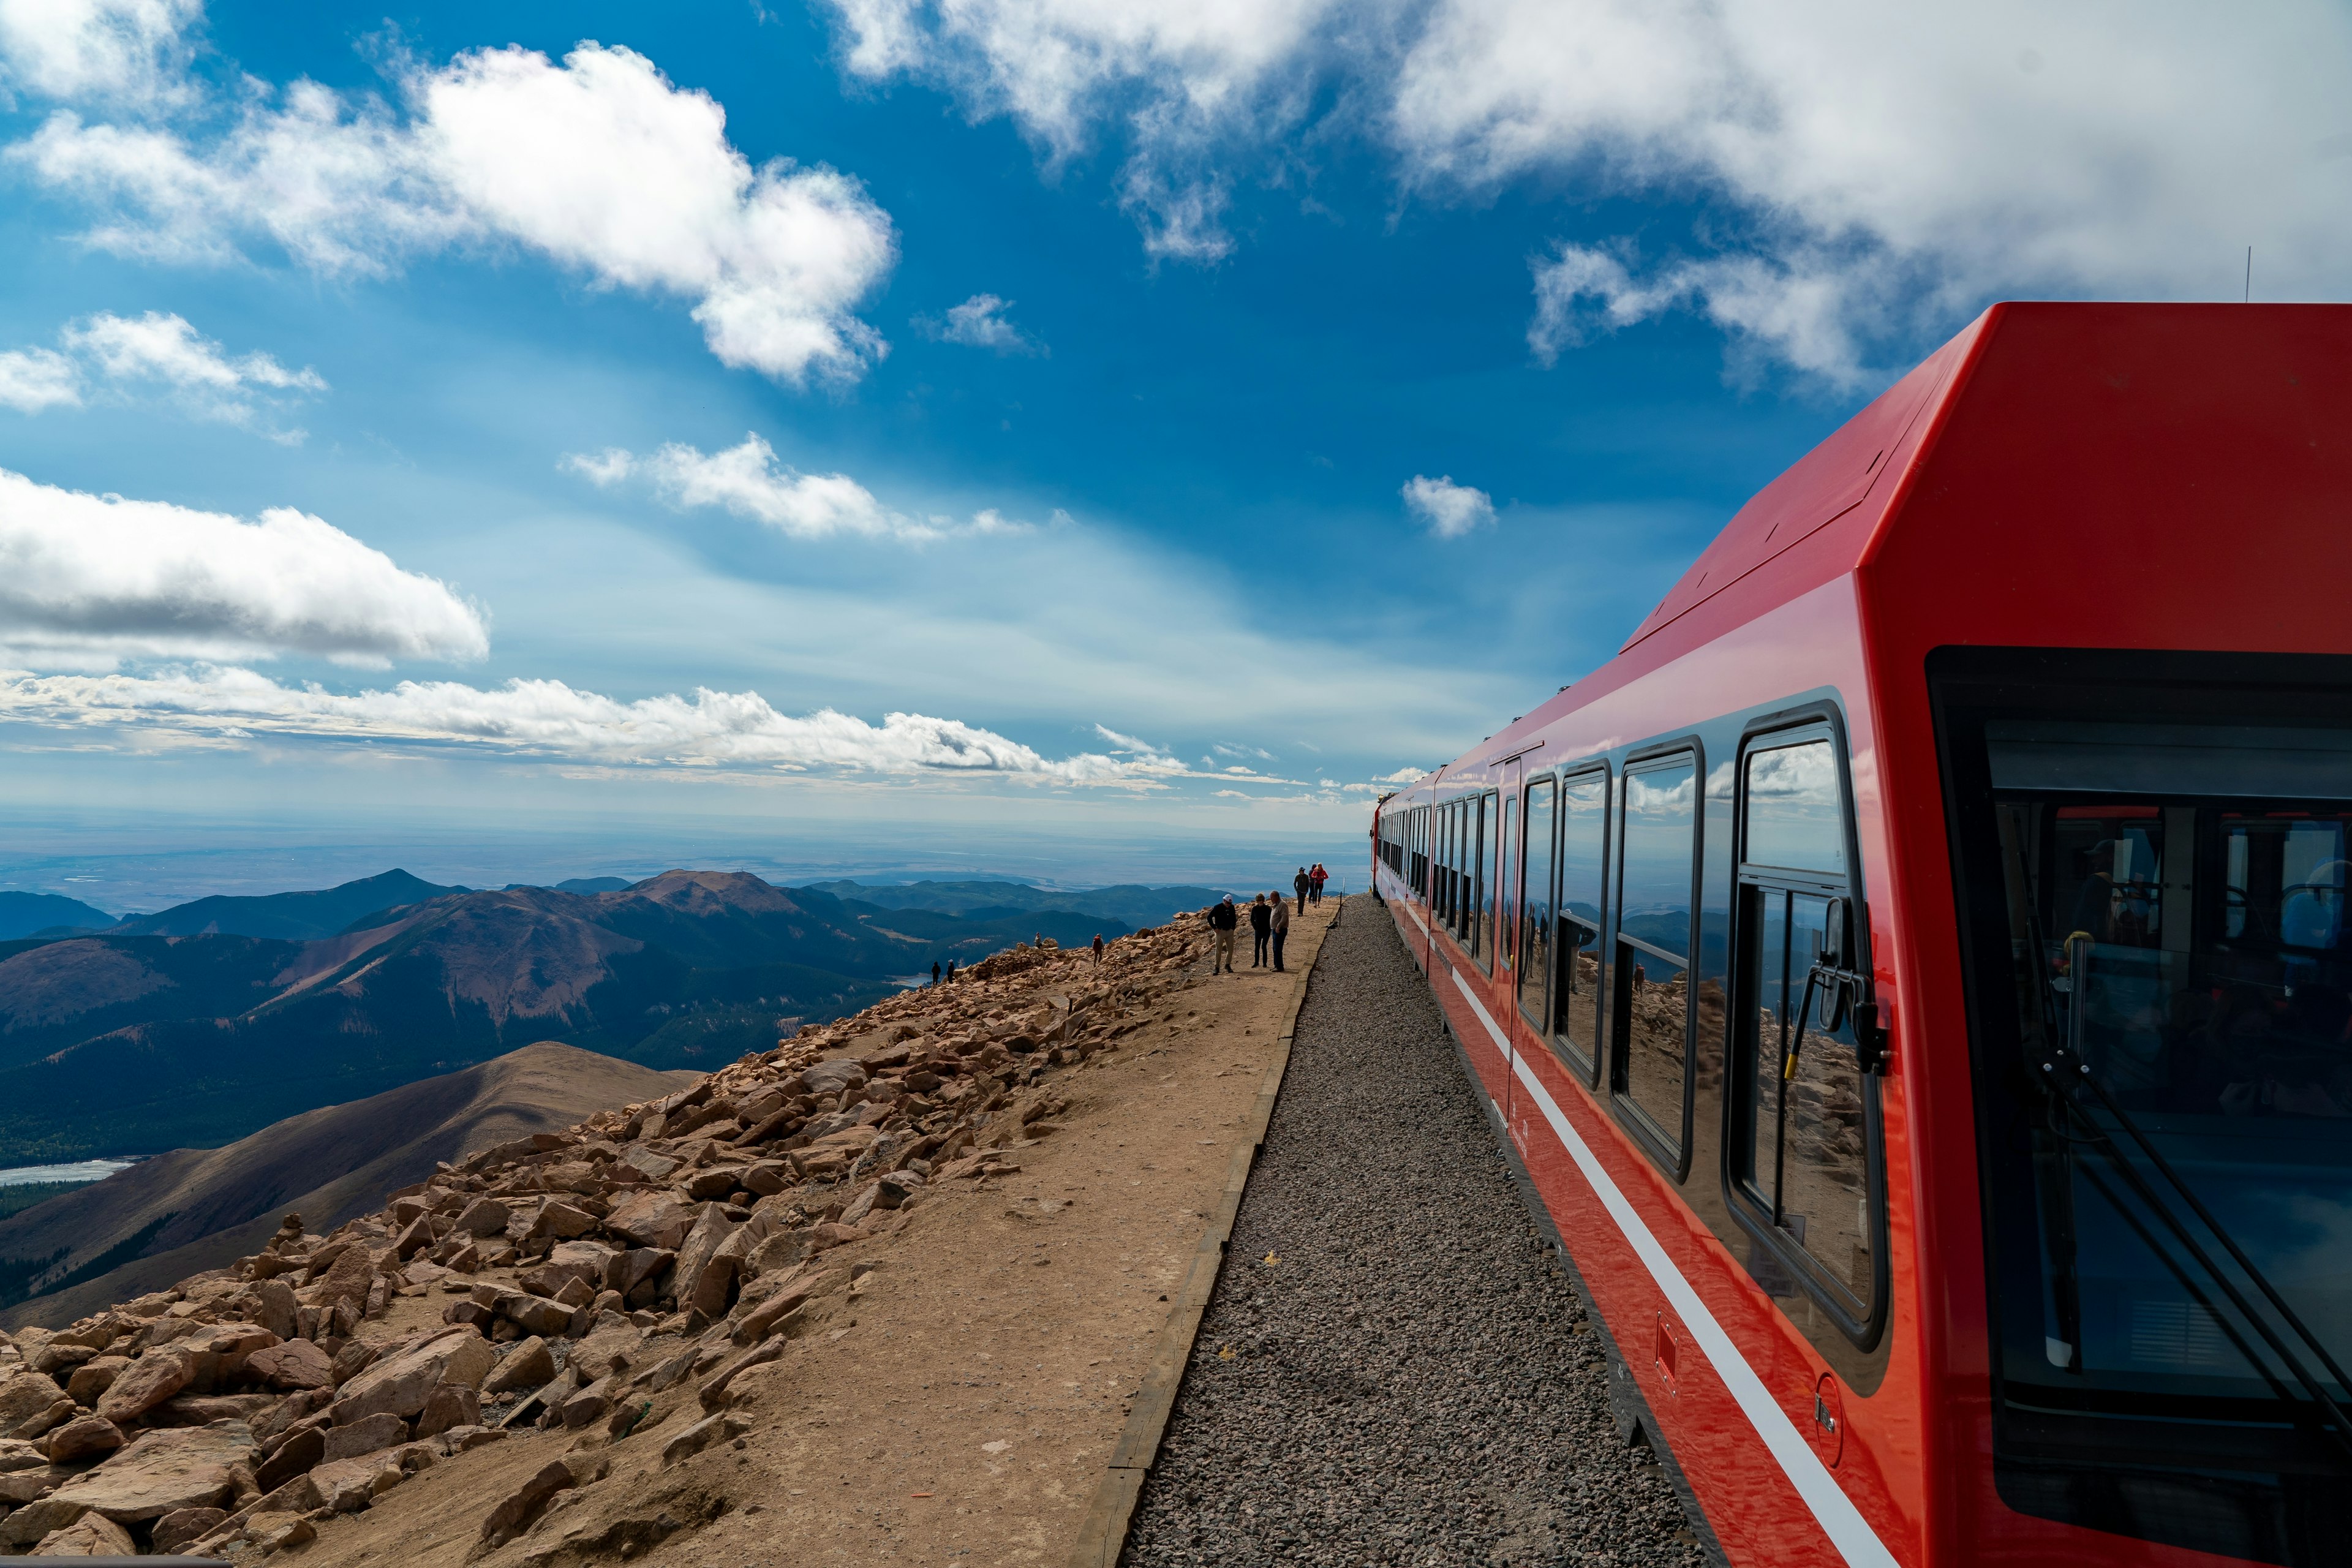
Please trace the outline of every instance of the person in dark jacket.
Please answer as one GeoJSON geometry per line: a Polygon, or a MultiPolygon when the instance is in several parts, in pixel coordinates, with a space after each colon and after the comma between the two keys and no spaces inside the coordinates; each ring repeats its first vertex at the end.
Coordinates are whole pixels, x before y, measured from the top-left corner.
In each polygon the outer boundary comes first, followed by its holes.
{"type": "Polygon", "coordinates": [[[1091,945],[1093,963],[1099,966],[1105,949],[1104,937],[1098,932],[1094,937],[1091,945]]]}
{"type": "Polygon", "coordinates": [[[1254,934],[1254,952],[1253,967],[1263,967],[1268,963],[1271,924],[1270,911],[1267,906],[1267,895],[1262,893],[1255,896],[1249,910],[1249,920],[1254,934]]]}
{"type": "Polygon", "coordinates": [[[1212,973],[1234,972],[1232,963],[1238,916],[1232,896],[1228,894],[1217,904],[1211,907],[1207,918],[1214,941],[1212,958],[1212,973]]]}
{"type": "Polygon", "coordinates": [[[1297,904],[1298,912],[1303,913],[1311,882],[1306,868],[1302,866],[1298,869],[1293,883],[1297,904]]]}
{"type": "Polygon", "coordinates": [[[1270,911],[1272,964],[1277,973],[1285,971],[1284,951],[1290,922],[1290,909],[1277,893],[1272,899],[1270,911]]]}
{"type": "Polygon", "coordinates": [[[942,972],[940,963],[935,960],[930,971],[930,984],[935,989],[940,982],[942,972]]]}

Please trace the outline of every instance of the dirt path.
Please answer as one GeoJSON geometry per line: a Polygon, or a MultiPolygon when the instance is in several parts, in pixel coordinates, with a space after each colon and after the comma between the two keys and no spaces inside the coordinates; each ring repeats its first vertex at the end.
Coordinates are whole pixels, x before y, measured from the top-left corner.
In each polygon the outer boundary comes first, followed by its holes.
{"type": "Polygon", "coordinates": [[[593,1455],[612,1467],[608,1479],[570,1492],[530,1532],[487,1557],[470,1556],[481,1496],[510,1489],[582,1442],[571,1433],[536,1433],[449,1459],[381,1497],[367,1512],[330,1521],[295,1556],[307,1565],[512,1563],[553,1568],[626,1558],[697,1568],[771,1568],[877,1563],[980,1568],[1064,1561],[1119,1432],[1176,1285],[1223,1184],[1232,1150],[1338,903],[1331,900],[1294,921],[1286,974],[1247,967],[1230,976],[1195,977],[1163,998],[1156,1016],[1066,1080],[1067,1109],[1050,1135],[1013,1151],[1018,1173],[929,1195],[886,1233],[826,1254],[828,1267],[864,1271],[853,1290],[824,1296],[780,1362],[742,1374],[730,1412],[746,1425],[741,1437],[665,1468],[663,1445],[703,1415],[687,1386],[665,1394],[636,1436],[593,1455]]]}

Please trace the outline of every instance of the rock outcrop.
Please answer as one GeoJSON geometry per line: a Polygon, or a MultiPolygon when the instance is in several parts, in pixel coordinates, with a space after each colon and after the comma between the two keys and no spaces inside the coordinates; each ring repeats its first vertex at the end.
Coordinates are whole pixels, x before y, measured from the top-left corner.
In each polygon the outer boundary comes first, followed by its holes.
{"type": "Polygon", "coordinates": [[[850,1276],[825,1255],[890,1223],[944,1185],[1019,1169],[1017,1150],[1054,1131],[1060,1069],[1072,1068],[1143,1023],[1142,1005],[1175,984],[1202,945],[1198,919],[1117,941],[1103,959],[1027,943],[972,965],[951,985],[903,993],[841,1023],[814,1027],[656,1099],[611,1108],[562,1131],[531,1132],[437,1167],[376,1210],[315,1235],[294,1212],[251,1254],[57,1328],[0,1335],[0,1552],[257,1553],[292,1548],[414,1476],[530,1427],[579,1433],[585,1446],[471,1500],[480,1550],[493,1550],[606,1473],[595,1448],[652,1431],[666,1467],[741,1434],[735,1401],[850,1276]]]}

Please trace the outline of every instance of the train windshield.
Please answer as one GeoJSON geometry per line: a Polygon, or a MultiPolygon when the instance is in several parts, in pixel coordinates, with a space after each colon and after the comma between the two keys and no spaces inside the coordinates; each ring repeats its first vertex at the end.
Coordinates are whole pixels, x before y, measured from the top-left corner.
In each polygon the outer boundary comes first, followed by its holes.
{"type": "Polygon", "coordinates": [[[2120,723],[2094,711],[2051,715],[2047,698],[1979,710],[1951,729],[1969,749],[1954,766],[1974,973],[2000,1402],[1995,1470],[2011,1507],[2128,1534],[2279,1563],[2307,1562],[2312,1530],[2344,1523],[2352,1447],[2352,729],[2215,721],[2120,723]]]}

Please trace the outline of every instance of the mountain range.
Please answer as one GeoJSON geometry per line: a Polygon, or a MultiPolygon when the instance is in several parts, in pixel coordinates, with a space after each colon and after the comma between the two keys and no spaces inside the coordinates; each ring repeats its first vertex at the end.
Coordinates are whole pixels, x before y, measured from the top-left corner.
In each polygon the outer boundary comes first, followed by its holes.
{"type": "Polygon", "coordinates": [[[361,1099],[549,1039],[658,1068],[709,1068],[773,1044],[782,1031],[862,1008],[936,962],[967,962],[1040,933],[1066,944],[1124,934],[1129,924],[1098,913],[985,904],[961,915],[842,898],[818,888],[780,889],[747,873],[676,870],[614,890],[574,893],[549,888],[446,889],[396,870],[334,889],[255,898],[209,898],[92,932],[0,942],[0,1166],[225,1143],[300,1111],[361,1099]]]}

